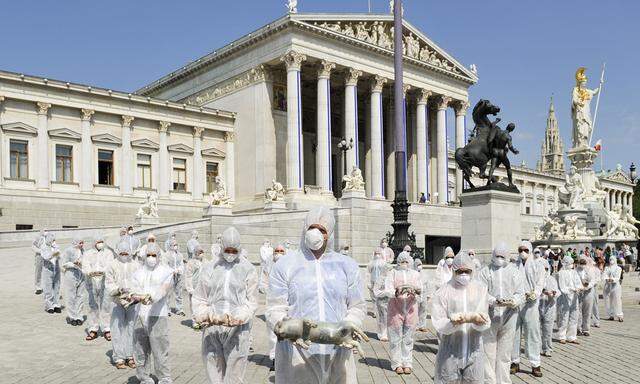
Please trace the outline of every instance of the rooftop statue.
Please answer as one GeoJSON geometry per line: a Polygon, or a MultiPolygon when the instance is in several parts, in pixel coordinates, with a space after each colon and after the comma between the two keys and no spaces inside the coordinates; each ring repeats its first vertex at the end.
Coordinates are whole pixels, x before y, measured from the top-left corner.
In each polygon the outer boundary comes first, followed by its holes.
{"type": "Polygon", "coordinates": [[[458,148],[455,153],[456,162],[462,171],[464,179],[472,189],[479,189],[471,181],[472,167],[479,168],[479,177],[487,180],[487,186],[480,189],[500,189],[512,192],[519,193],[517,187],[513,184],[511,167],[508,157],[509,151],[518,154],[518,150],[513,146],[511,133],[515,128],[515,124],[510,122],[504,130],[498,126],[499,118],[494,121],[489,120],[489,115],[496,115],[500,112],[500,108],[494,105],[488,100],[479,100],[473,110],[472,115],[475,125],[472,140],[462,148],[458,148]],[[503,164],[508,174],[508,186],[498,182],[493,175],[496,168],[503,164]],[[490,168],[488,176],[485,170],[490,163],[490,168]]]}

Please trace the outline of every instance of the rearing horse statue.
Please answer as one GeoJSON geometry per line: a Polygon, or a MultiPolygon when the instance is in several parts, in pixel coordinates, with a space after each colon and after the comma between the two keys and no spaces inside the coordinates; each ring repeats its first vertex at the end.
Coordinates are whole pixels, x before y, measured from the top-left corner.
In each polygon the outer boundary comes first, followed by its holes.
{"type": "Polygon", "coordinates": [[[462,148],[458,148],[455,152],[455,159],[463,174],[463,178],[471,188],[476,188],[471,181],[472,169],[474,166],[478,168],[481,179],[487,179],[486,169],[492,156],[489,143],[493,141],[497,128],[495,124],[500,120],[498,119],[492,123],[487,115],[495,115],[500,112],[500,108],[494,105],[488,100],[479,100],[475,106],[472,113],[473,120],[475,124],[473,139],[462,148]]]}

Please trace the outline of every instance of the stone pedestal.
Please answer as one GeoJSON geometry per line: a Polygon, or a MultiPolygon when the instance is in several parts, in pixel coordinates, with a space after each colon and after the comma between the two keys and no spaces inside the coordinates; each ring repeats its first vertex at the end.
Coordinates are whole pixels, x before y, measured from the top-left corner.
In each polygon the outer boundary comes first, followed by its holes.
{"type": "Polygon", "coordinates": [[[208,206],[203,209],[203,218],[206,218],[214,216],[231,216],[232,214],[232,208],[229,206],[208,206]]]}
{"type": "Polygon", "coordinates": [[[155,226],[160,224],[160,222],[159,218],[155,217],[136,217],[135,222],[136,225],[143,226],[143,227],[148,226],[155,226]]]}
{"type": "Polygon", "coordinates": [[[460,197],[462,209],[461,249],[475,249],[477,255],[485,263],[490,261],[492,249],[500,242],[505,242],[512,252],[516,252],[521,240],[521,206],[522,194],[495,190],[481,190],[483,191],[463,192],[460,197]]]}
{"type": "Polygon", "coordinates": [[[340,206],[347,208],[360,208],[365,206],[366,202],[366,196],[364,190],[354,190],[350,191],[344,191],[340,200],[340,206]]]}
{"type": "Polygon", "coordinates": [[[265,201],[264,210],[266,212],[276,212],[285,211],[287,210],[286,203],[284,200],[275,200],[277,201],[267,200],[269,201],[265,201]]]}

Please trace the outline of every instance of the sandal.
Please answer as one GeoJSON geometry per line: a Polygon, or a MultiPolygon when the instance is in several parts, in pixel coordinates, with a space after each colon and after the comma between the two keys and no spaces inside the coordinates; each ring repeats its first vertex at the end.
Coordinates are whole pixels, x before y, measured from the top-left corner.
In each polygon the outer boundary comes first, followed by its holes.
{"type": "Polygon", "coordinates": [[[109,331],[103,333],[103,336],[107,341],[111,341],[111,335],[109,331]]]}
{"type": "Polygon", "coordinates": [[[115,367],[118,369],[126,369],[127,366],[126,366],[124,361],[118,361],[117,363],[116,361],[115,367]]]}
{"type": "Polygon", "coordinates": [[[86,341],[90,341],[96,339],[98,336],[97,332],[93,331],[90,331],[88,335],[85,338],[86,341]]]}
{"type": "Polygon", "coordinates": [[[134,369],[136,368],[136,364],[133,358],[130,358],[129,360],[128,358],[126,363],[128,367],[134,369]]]}
{"type": "Polygon", "coordinates": [[[398,367],[395,369],[395,373],[399,375],[405,374],[404,373],[404,371],[402,367],[398,367]]]}
{"type": "Polygon", "coordinates": [[[408,374],[407,375],[412,373],[412,369],[408,367],[405,367],[403,371],[404,371],[404,374],[408,374]]]}

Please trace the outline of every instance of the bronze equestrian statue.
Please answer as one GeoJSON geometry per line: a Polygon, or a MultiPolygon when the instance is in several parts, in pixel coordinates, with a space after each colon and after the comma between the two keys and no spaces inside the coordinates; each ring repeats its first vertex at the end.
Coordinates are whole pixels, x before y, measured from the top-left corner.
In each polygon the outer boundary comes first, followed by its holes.
{"type": "Polygon", "coordinates": [[[479,100],[473,110],[472,115],[475,125],[472,140],[462,148],[458,148],[455,153],[455,160],[463,173],[463,177],[471,189],[499,189],[519,193],[518,189],[513,183],[510,163],[507,155],[509,151],[518,154],[518,150],[513,147],[512,140],[510,133],[515,129],[515,124],[510,123],[504,131],[496,124],[501,121],[498,117],[494,122],[489,119],[489,115],[495,116],[500,112],[500,108],[494,105],[488,100],[479,100]],[[502,163],[507,171],[509,186],[498,183],[493,173],[502,163]],[[487,180],[486,187],[477,188],[471,181],[472,167],[479,168],[479,177],[487,180]],[[486,167],[490,165],[489,175],[486,174],[486,167]]]}

